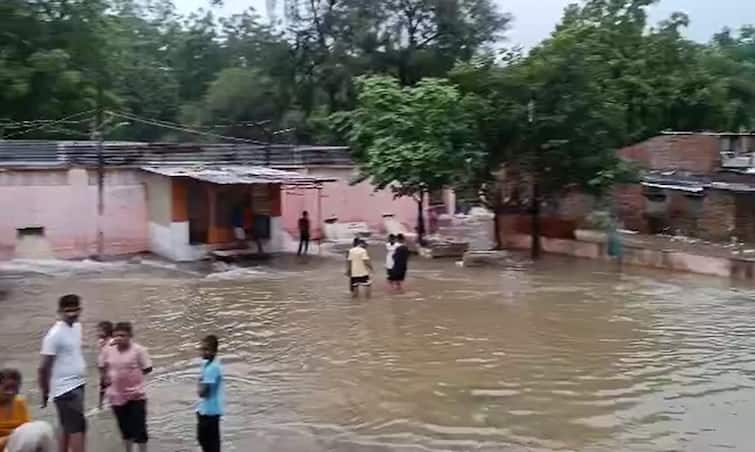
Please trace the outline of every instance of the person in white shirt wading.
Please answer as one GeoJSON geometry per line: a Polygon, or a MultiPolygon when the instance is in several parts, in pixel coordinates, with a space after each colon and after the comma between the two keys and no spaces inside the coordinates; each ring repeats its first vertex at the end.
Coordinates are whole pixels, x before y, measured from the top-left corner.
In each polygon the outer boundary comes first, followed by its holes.
{"type": "Polygon", "coordinates": [[[42,358],[39,370],[39,384],[42,395],[42,408],[46,407],[48,399],[52,399],[56,407],[61,427],[60,452],[85,452],[85,444],[86,422],[84,408],[84,391],[86,371],[85,361],[82,352],[82,334],[81,325],[78,320],[81,312],[81,298],[77,295],[68,294],[60,298],[58,304],[58,313],[60,318],[48,332],[43,341],[41,351],[42,358]]]}
{"type": "Polygon", "coordinates": [[[389,234],[388,238],[388,242],[386,244],[386,263],[385,263],[389,288],[394,288],[394,284],[391,280],[391,275],[394,265],[394,254],[399,245],[397,242],[397,238],[395,234],[389,234]]]}

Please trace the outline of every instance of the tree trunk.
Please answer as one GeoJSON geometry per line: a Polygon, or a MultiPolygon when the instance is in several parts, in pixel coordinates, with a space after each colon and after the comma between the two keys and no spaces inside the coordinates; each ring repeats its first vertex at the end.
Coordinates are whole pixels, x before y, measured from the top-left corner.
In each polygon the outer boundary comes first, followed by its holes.
{"type": "Polygon", "coordinates": [[[500,228],[500,221],[499,216],[497,208],[494,212],[494,228],[495,246],[495,250],[503,250],[503,244],[501,239],[500,228]]]}
{"type": "Polygon", "coordinates": [[[425,242],[424,238],[426,230],[425,228],[424,213],[424,193],[420,193],[420,194],[417,200],[418,211],[416,232],[417,230],[417,241],[420,246],[424,246],[425,242]]]}
{"type": "Polygon", "coordinates": [[[540,185],[537,176],[534,176],[533,182],[531,202],[531,256],[534,261],[541,257],[541,245],[540,200],[540,185]]]}
{"type": "Polygon", "coordinates": [[[503,250],[504,248],[502,237],[501,237],[499,213],[503,210],[503,200],[502,189],[497,180],[493,185],[494,194],[492,198],[493,200],[492,205],[488,208],[494,213],[494,226],[495,248],[497,250],[503,250]]]}

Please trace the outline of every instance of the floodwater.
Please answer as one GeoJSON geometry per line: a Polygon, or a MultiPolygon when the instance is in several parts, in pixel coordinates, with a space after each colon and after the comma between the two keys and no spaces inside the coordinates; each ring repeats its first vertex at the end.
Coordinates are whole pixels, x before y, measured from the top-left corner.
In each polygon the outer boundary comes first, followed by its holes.
{"type": "MultiPolygon", "coordinates": [[[[148,387],[152,451],[195,451],[193,406],[198,368],[197,339],[211,332],[221,336],[221,354],[227,376],[227,414],[222,424],[226,451],[320,452],[331,451],[753,451],[755,403],[755,289],[718,279],[635,270],[620,274],[608,266],[586,261],[550,259],[535,266],[515,259],[502,269],[462,269],[448,261],[424,262],[415,259],[407,294],[390,297],[379,284],[371,301],[349,299],[341,261],[314,258],[306,263],[292,259],[274,263],[275,269],[238,269],[205,277],[131,264],[62,266],[62,274],[44,266],[45,274],[0,280],[11,292],[0,304],[0,364],[20,367],[28,379],[23,390],[36,405],[39,401],[34,373],[41,336],[53,320],[56,296],[73,291],[85,297],[84,327],[88,334],[87,356],[94,363],[94,324],[101,319],[134,321],[138,341],[149,348],[156,366],[148,387]]],[[[90,451],[119,452],[115,425],[109,411],[90,411],[90,451]]],[[[90,369],[89,407],[96,406],[95,368],[90,369]]],[[[36,409],[33,415],[54,420],[53,409],[36,409]]],[[[34,270],[34,265],[26,263],[18,271],[34,270]]]]}

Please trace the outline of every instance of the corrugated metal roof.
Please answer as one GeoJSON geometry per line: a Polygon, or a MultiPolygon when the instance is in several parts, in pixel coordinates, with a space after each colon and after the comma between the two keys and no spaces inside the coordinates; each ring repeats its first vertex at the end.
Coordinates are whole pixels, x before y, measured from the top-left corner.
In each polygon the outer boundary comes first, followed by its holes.
{"type": "Polygon", "coordinates": [[[748,179],[745,173],[736,173],[744,176],[743,180],[724,180],[725,173],[719,173],[713,176],[703,176],[690,174],[682,171],[655,171],[647,173],[643,177],[641,183],[645,187],[678,191],[690,193],[701,193],[710,189],[744,193],[751,193],[755,192],[755,178],[748,179]]]}
{"type": "Polygon", "coordinates": [[[664,189],[694,193],[700,193],[704,191],[704,187],[700,186],[680,185],[676,184],[662,183],[642,182],[641,185],[651,188],[664,189]]]}
{"type": "Polygon", "coordinates": [[[18,164],[38,165],[42,164],[53,165],[57,165],[63,163],[58,154],[58,143],[54,142],[36,142],[33,144],[34,148],[34,152],[29,152],[30,148],[29,142],[19,141],[0,141],[0,165],[4,162],[14,162],[18,164]]]}
{"type": "MultiPolygon", "coordinates": [[[[320,165],[353,165],[348,147],[332,146],[304,146],[282,145],[263,146],[251,144],[150,143],[128,142],[105,142],[103,146],[103,158],[106,166],[111,167],[172,166],[202,164],[229,165],[244,165],[282,167],[320,165]]],[[[99,162],[97,143],[90,141],[74,142],[70,141],[50,142],[11,140],[0,140],[0,167],[48,166],[52,167],[65,166],[96,166],[99,162]]]]}
{"type": "Polygon", "coordinates": [[[746,193],[751,193],[755,192],[755,185],[746,183],[726,182],[712,182],[710,186],[715,189],[737,192],[746,193]]]}
{"type": "Polygon", "coordinates": [[[148,172],[169,177],[187,177],[215,184],[225,185],[238,184],[277,184],[301,186],[315,186],[325,182],[333,182],[335,179],[308,176],[293,172],[255,166],[148,166],[140,168],[148,172]]]}

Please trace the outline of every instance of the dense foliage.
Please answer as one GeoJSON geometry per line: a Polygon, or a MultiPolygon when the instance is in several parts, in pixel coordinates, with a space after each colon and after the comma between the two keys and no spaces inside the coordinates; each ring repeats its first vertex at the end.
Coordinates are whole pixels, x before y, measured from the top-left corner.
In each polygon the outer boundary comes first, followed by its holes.
{"type": "MultiPolygon", "coordinates": [[[[350,0],[286,1],[286,19],[271,25],[252,10],[229,17],[215,17],[210,1],[207,8],[184,18],[176,13],[171,0],[3,0],[0,4],[0,117],[4,136],[64,137],[79,134],[91,125],[70,123],[19,135],[22,125],[8,122],[60,118],[101,105],[149,118],[240,137],[263,139],[266,130],[292,129],[296,132],[278,137],[282,140],[335,141],[323,120],[329,113],[354,107],[354,77],[371,72],[396,75],[409,85],[426,76],[444,76],[458,60],[464,61],[496,42],[509,19],[492,6],[491,0],[396,0],[373,2],[350,0]],[[249,124],[263,121],[264,128],[249,124]]],[[[135,139],[192,139],[176,132],[136,123],[114,130],[112,137],[135,139]]]]}
{"type": "Polygon", "coordinates": [[[422,215],[424,198],[428,193],[457,185],[477,167],[482,158],[482,145],[475,133],[476,125],[468,107],[470,99],[462,97],[456,87],[441,79],[425,78],[413,86],[401,86],[396,78],[381,76],[357,78],[357,107],[352,111],[334,114],[332,119],[347,138],[362,165],[362,172],[369,177],[376,188],[392,190],[396,196],[412,196],[418,203],[418,231],[421,241],[424,228],[422,215]]]}

